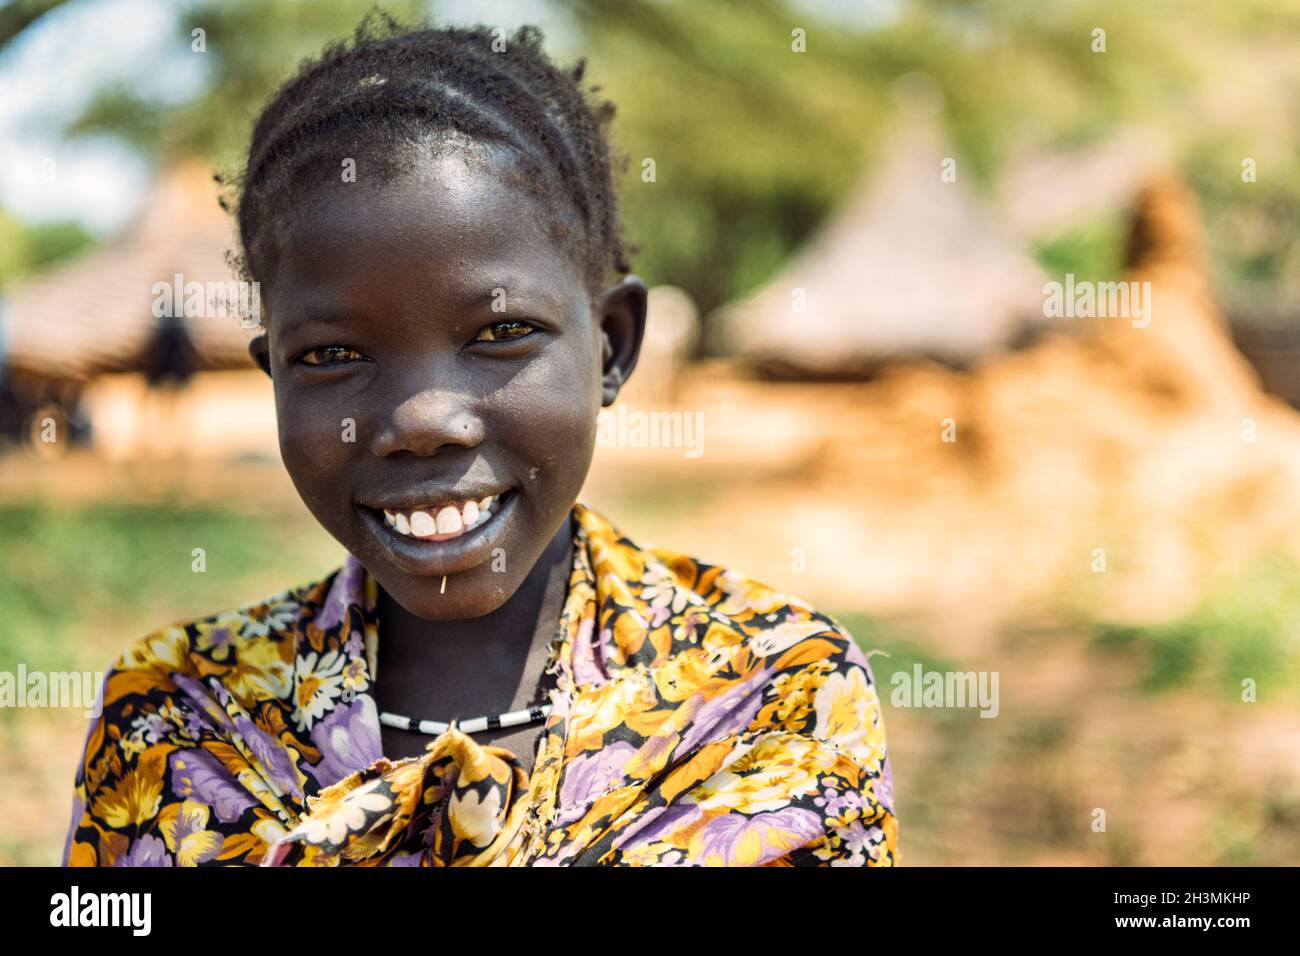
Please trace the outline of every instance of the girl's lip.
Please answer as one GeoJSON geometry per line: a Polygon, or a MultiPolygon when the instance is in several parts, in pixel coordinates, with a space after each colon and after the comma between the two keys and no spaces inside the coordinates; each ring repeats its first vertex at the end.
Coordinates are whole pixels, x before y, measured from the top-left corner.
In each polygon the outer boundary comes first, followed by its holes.
{"type": "Polygon", "coordinates": [[[518,497],[517,489],[512,488],[499,497],[494,516],[488,521],[470,531],[449,539],[422,539],[403,535],[387,525],[382,512],[366,506],[356,506],[364,524],[384,551],[390,563],[406,573],[432,577],[449,575],[467,571],[488,559],[505,533],[507,523],[513,519],[518,497]]]}

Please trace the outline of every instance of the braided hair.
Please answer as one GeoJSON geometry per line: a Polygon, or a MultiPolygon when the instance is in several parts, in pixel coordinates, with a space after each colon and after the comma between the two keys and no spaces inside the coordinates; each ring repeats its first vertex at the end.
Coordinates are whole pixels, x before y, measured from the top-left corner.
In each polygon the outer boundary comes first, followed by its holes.
{"type": "Polygon", "coordinates": [[[389,181],[409,169],[413,155],[456,148],[470,157],[485,146],[503,146],[515,161],[511,180],[542,200],[583,271],[589,292],[596,294],[613,273],[628,273],[613,177],[614,160],[604,132],[616,109],[611,102],[590,99],[582,87],[586,58],[567,70],[559,69],[542,50],[542,32],[534,26],[521,26],[499,51],[504,37],[485,26],[407,28],[385,13],[373,11],[358,25],[353,38],[328,45],[318,58],[306,60],[265,107],[254,128],[245,170],[237,179],[217,179],[237,190],[237,221],[242,252],[231,260],[245,280],[266,280],[274,274],[277,242],[298,199],[313,188],[340,182],[340,159],[352,158],[367,176],[389,181]]]}

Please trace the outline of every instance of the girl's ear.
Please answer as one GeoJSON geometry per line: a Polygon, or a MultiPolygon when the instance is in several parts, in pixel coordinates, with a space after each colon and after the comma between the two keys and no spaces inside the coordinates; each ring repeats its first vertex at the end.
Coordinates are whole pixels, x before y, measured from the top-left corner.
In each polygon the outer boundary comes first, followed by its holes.
{"type": "Polygon", "coordinates": [[[645,330],[647,309],[647,288],[639,277],[629,274],[602,295],[599,304],[600,326],[602,345],[602,406],[607,407],[613,404],[622,386],[631,374],[637,362],[645,330]]]}
{"type": "Polygon", "coordinates": [[[250,357],[270,378],[271,372],[267,334],[260,334],[250,341],[248,347],[250,357]]]}

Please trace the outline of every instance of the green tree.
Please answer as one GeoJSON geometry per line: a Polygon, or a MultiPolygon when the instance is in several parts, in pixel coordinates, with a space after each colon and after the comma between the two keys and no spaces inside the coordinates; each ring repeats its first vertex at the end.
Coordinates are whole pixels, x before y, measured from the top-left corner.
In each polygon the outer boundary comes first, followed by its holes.
{"type": "MultiPolygon", "coordinates": [[[[801,244],[890,145],[897,80],[910,73],[927,75],[943,94],[943,117],[963,167],[976,187],[994,184],[1009,157],[1028,151],[1082,145],[1105,137],[1121,126],[1138,121],[1167,131],[1204,201],[1225,284],[1265,296],[1284,289],[1298,259],[1291,228],[1300,210],[1300,138],[1296,124],[1268,123],[1214,103],[1270,63],[1281,79],[1263,84],[1257,98],[1277,104],[1276,115],[1300,115],[1300,76],[1286,72],[1300,25],[1298,0],[1217,0],[1191,4],[1178,0],[1061,0],[1041,5],[1015,0],[897,0],[872,21],[835,14],[840,5],[784,0],[556,0],[578,31],[562,54],[589,56],[590,75],[619,106],[615,143],[630,161],[621,186],[630,241],[642,248],[635,265],[649,280],[685,286],[705,311],[760,284],[801,244]],[[1244,190],[1237,173],[1242,156],[1263,151],[1268,175],[1244,190]],[[1105,51],[1096,49],[1096,30],[1105,30],[1105,51]],[[796,51],[795,30],[803,30],[804,52],[796,51]]],[[[206,30],[206,84],[187,102],[154,101],[119,83],[99,90],[71,132],[118,135],[161,164],[195,153],[228,170],[237,169],[257,109],[300,60],[355,28],[370,0],[211,0],[177,7],[175,45],[188,53],[193,28],[206,30]]],[[[1045,236],[1039,247],[1056,258],[1076,246],[1102,262],[1115,256],[1096,242],[1045,236]]],[[[400,0],[385,7],[406,19],[423,15],[425,4],[400,0]]]]}

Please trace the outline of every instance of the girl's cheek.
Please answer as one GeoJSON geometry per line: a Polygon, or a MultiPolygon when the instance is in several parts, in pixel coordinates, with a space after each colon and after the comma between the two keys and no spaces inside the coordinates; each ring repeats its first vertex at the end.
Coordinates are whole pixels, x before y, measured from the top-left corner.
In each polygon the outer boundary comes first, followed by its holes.
{"type": "Polygon", "coordinates": [[[586,460],[586,454],[595,444],[597,433],[595,412],[583,396],[569,395],[561,397],[552,395],[548,399],[533,405],[530,412],[514,430],[522,444],[521,450],[531,462],[546,462],[548,472],[553,473],[558,462],[572,461],[575,467],[586,460]]]}
{"type": "Polygon", "coordinates": [[[279,412],[280,448],[285,464],[291,470],[304,468],[312,472],[328,471],[330,462],[337,458],[337,443],[341,448],[342,438],[342,428],[331,429],[327,415],[314,413],[289,401],[279,412]]]}
{"type": "Polygon", "coordinates": [[[556,437],[563,436],[567,440],[594,439],[596,432],[596,416],[600,406],[599,379],[599,365],[588,362],[590,347],[557,353],[555,361],[537,363],[512,382],[510,402],[512,411],[526,421],[542,446],[554,450],[556,437]]]}

